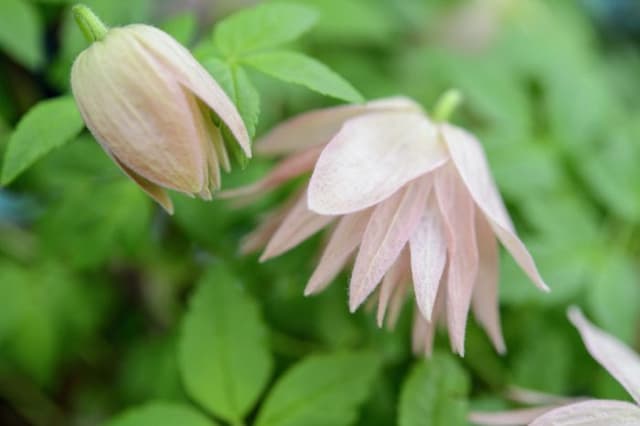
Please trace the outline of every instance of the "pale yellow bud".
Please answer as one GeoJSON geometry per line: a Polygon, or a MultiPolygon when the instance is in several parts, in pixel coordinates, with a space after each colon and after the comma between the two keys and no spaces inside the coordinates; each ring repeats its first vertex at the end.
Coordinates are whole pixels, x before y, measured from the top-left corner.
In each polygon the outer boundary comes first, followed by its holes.
{"type": "Polygon", "coordinates": [[[209,199],[212,191],[220,186],[220,166],[229,170],[229,157],[220,129],[212,119],[212,112],[218,118],[217,123],[228,127],[233,138],[247,157],[251,157],[249,136],[236,107],[221,88],[184,47],[167,34],[156,28],[144,25],[132,25],[124,27],[109,29],[104,36],[96,41],[78,56],[72,67],[71,78],[72,91],[87,126],[104,149],[127,174],[170,213],[174,210],[165,188],[209,199]]]}

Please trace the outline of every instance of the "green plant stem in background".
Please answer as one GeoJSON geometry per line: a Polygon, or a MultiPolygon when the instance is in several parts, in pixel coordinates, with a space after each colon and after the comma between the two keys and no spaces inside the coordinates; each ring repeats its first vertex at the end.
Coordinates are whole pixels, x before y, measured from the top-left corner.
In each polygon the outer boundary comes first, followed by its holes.
{"type": "Polygon", "coordinates": [[[80,4],[74,6],[72,9],[73,15],[76,22],[88,42],[91,43],[103,40],[107,33],[108,29],[106,25],[86,6],[80,4]]]}
{"type": "Polygon", "coordinates": [[[450,89],[441,95],[436,103],[433,114],[433,118],[438,122],[443,122],[448,121],[457,108],[462,103],[463,97],[460,91],[456,89],[450,89]]]}

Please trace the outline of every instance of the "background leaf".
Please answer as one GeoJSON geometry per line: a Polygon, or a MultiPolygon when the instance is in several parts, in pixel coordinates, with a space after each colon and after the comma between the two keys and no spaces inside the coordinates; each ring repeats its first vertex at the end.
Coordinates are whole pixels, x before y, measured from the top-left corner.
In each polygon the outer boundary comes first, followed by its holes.
{"type": "Polygon", "coordinates": [[[0,47],[16,60],[28,68],[35,69],[41,66],[44,60],[44,34],[41,20],[36,9],[29,1],[23,0],[2,0],[0,3],[0,47]]]}
{"type": "Polygon", "coordinates": [[[217,424],[187,405],[163,402],[150,402],[143,406],[130,409],[106,423],[105,426],[207,426],[213,426],[217,424]]]}

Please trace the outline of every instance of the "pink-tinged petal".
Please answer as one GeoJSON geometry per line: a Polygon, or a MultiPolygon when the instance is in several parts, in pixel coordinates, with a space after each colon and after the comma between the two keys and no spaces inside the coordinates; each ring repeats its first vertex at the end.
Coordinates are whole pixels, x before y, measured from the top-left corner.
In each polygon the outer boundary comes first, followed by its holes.
{"type": "Polygon", "coordinates": [[[405,269],[406,274],[404,278],[397,287],[392,296],[389,305],[387,317],[387,330],[394,330],[409,292],[410,278],[409,270],[405,269]]]}
{"type": "Polygon", "coordinates": [[[262,262],[279,255],[294,247],[330,223],[336,217],[330,216],[319,215],[307,210],[306,190],[299,198],[296,203],[290,210],[278,229],[269,242],[265,250],[260,258],[261,263],[262,262]]]}
{"type": "Polygon", "coordinates": [[[448,250],[447,310],[448,329],[453,350],[459,354],[464,356],[464,340],[466,328],[466,324],[474,286],[478,271],[479,258],[477,249],[474,213],[475,209],[473,201],[452,165],[450,164],[437,171],[435,178],[435,190],[438,203],[445,226],[448,250]]]}
{"type": "Polygon", "coordinates": [[[410,184],[376,207],[366,228],[361,246],[356,259],[350,284],[349,305],[352,312],[371,294],[391,265],[395,262],[418,223],[425,208],[426,199],[430,188],[418,180],[410,184]]]}
{"type": "Polygon", "coordinates": [[[505,397],[512,401],[528,405],[536,405],[559,406],[582,401],[584,398],[571,398],[525,388],[516,386],[510,386],[505,397]]]}
{"type": "Polygon", "coordinates": [[[627,402],[607,400],[590,400],[560,407],[548,412],[530,423],[530,426],[631,426],[640,424],[640,407],[627,402]]]}
{"type": "Polygon", "coordinates": [[[413,277],[414,289],[417,304],[422,314],[427,320],[431,320],[433,307],[438,290],[439,283],[443,273],[447,258],[447,244],[444,232],[444,227],[437,204],[435,194],[431,193],[428,198],[427,207],[420,221],[410,239],[411,261],[411,268],[413,277]]]}
{"type": "Polygon", "coordinates": [[[294,154],[282,161],[263,178],[255,183],[239,188],[223,191],[217,195],[221,198],[230,198],[250,196],[268,191],[277,187],[289,180],[312,170],[320,154],[322,147],[314,147],[294,154]]]}
{"type": "Polygon", "coordinates": [[[388,305],[396,293],[404,293],[401,288],[408,279],[409,261],[408,251],[405,249],[397,260],[385,275],[380,287],[379,299],[377,313],[377,321],[379,328],[383,324],[388,305]]]}
{"type": "Polygon", "coordinates": [[[492,426],[522,426],[527,425],[537,418],[552,410],[558,408],[554,405],[550,406],[509,410],[494,412],[472,412],[467,419],[474,424],[492,426]]]}
{"type": "Polygon", "coordinates": [[[345,216],[340,219],[337,226],[332,233],[331,237],[324,250],[322,256],[305,289],[305,295],[309,295],[317,293],[321,291],[327,287],[345,265],[352,254],[361,242],[368,222],[371,214],[371,210],[367,210],[354,214],[345,216]]]}
{"type": "Polygon", "coordinates": [[[597,361],[622,385],[638,404],[640,404],[640,357],[629,348],[617,339],[596,327],[587,320],[578,308],[570,307],[568,314],[569,318],[580,333],[586,347],[589,352],[593,357],[597,361]]]}
{"type": "Polygon", "coordinates": [[[115,157],[113,155],[109,154],[116,163],[137,185],[163,207],[166,212],[170,215],[172,215],[174,211],[173,204],[166,191],[161,187],[139,175],[122,163],[115,157]]]}
{"type": "Polygon", "coordinates": [[[240,245],[240,253],[245,254],[252,253],[266,246],[269,241],[277,230],[289,211],[288,207],[283,207],[274,212],[269,213],[261,222],[259,226],[243,238],[240,245]]]}
{"type": "Polygon", "coordinates": [[[499,282],[499,257],[497,241],[490,226],[482,214],[476,214],[476,232],[479,257],[479,267],[472,298],[472,309],[477,320],[485,330],[491,339],[498,353],[502,354],[506,353],[506,347],[502,333],[500,321],[498,286],[499,282]]]}
{"type": "Polygon", "coordinates": [[[412,330],[412,352],[416,355],[420,355],[424,353],[425,342],[427,337],[429,325],[430,327],[431,323],[426,320],[417,310],[414,314],[414,318],[412,330]]]}
{"type": "Polygon", "coordinates": [[[530,254],[517,235],[490,172],[489,166],[480,143],[473,135],[459,128],[444,124],[440,128],[452,159],[458,171],[475,202],[483,212],[497,236],[523,270],[538,287],[545,291],[549,290],[539,273],[535,264],[530,254]]]}
{"type": "Polygon", "coordinates": [[[437,127],[422,114],[415,112],[376,112],[348,120],[337,135],[328,144],[320,156],[310,180],[308,201],[310,209],[320,214],[348,214],[374,205],[389,197],[410,181],[438,167],[447,161],[448,155],[438,136],[437,127]]]}
{"type": "Polygon", "coordinates": [[[428,321],[424,318],[418,308],[414,315],[414,324],[412,332],[412,350],[417,355],[423,354],[429,357],[432,355],[435,335],[438,322],[442,322],[445,312],[445,308],[447,296],[445,289],[446,271],[439,291],[437,295],[432,314],[432,320],[428,321]]]}
{"type": "Polygon", "coordinates": [[[131,25],[124,28],[133,30],[139,42],[144,45],[160,64],[178,81],[192,92],[212,109],[229,128],[246,156],[251,157],[250,139],[243,121],[236,107],[223,90],[211,76],[195,59],[187,50],[170,36],[162,31],[148,25],[131,25]]]}
{"type": "Polygon", "coordinates": [[[361,105],[350,105],[321,109],[299,115],[277,126],[266,135],[256,142],[256,151],[265,155],[285,155],[312,147],[326,144],[340,129],[346,120],[370,112],[391,110],[412,110],[419,111],[420,107],[408,98],[396,97],[371,102],[361,105]]]}

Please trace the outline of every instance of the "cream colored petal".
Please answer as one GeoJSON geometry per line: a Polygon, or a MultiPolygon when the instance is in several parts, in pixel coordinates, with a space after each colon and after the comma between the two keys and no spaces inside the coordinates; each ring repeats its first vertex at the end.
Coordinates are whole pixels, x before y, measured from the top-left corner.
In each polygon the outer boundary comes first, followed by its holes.
{"type": "Polygon", "coordinates": [[[320,214],[348,214],[374,205],[386,199],[410,181],[442,165],[448,159],[448,155],[438,136],[437,127],[428,120],[423,114],[414,112],[375,112],[348,120],[339,132],[324,149],[316,165],[309,184],[309,208],[320,214]]]}
{"type": "Polygon", "coordinates": [[[240,146],[247,157],[251,157],[250,139],[243,121],[236,107],[223,90],[211,76],[196,60],[191,53],[170,36],[157,28],[145,25],[135,24],[123,28],[123,30],[131,31],[135,36],[154,56],[160,63],[164,65],[169,73],[211,108],[229,128],[240,146]]]}
{"type": "Polygon", "coordinates": [[[256,142],[256,151],[265,155],[286,155],[320,145],[325,145],[340,129],[346,120],[370,112],[381,111],[408,110],[419,111],[420,107],[408,98],[396,97],[369,102],[362,105],[346,105],[316,110],[299,115],[277,126],[256,142]]]}
{"type": "Polygon", "coordinates": [[[280,208],[268,214],[261,222],[259,226],[243,238],[240,245],[240,252],[243,254],[251,253],[265,247],[280,226],[282,222],[298,199],[299,195],[294,195],[288,199],[280,208]]]}
{"type": "Polygon", "coordinates": [[[560,407],[550,411],[530,423],[530,426],[625,426],[640,425],[640,407],[627,402],[607,400],[590,400],[560,407]]]}
{"type": "Polygon", "coordinates": [[[147,180],[130,169],[125,165],[120,162],[113,155],[112,158],[123,171],[150,196],[163,207],[163,208],[168,214],[173,215],[174,209],[172,202],[166,191],[161,187],[147,180]]]}
{"type": "Polygon", "coordinates": [[[441,132],[449,150],[451,157],[474,200],[487,218],[497,236],[523,270],[540,289],[548,292],[548,288],[541,277],[531,256],[517,235],[490,172],[488,164],[481,145],[474,136],[460,128],[445,124],[440,126],[441,132]]]}

